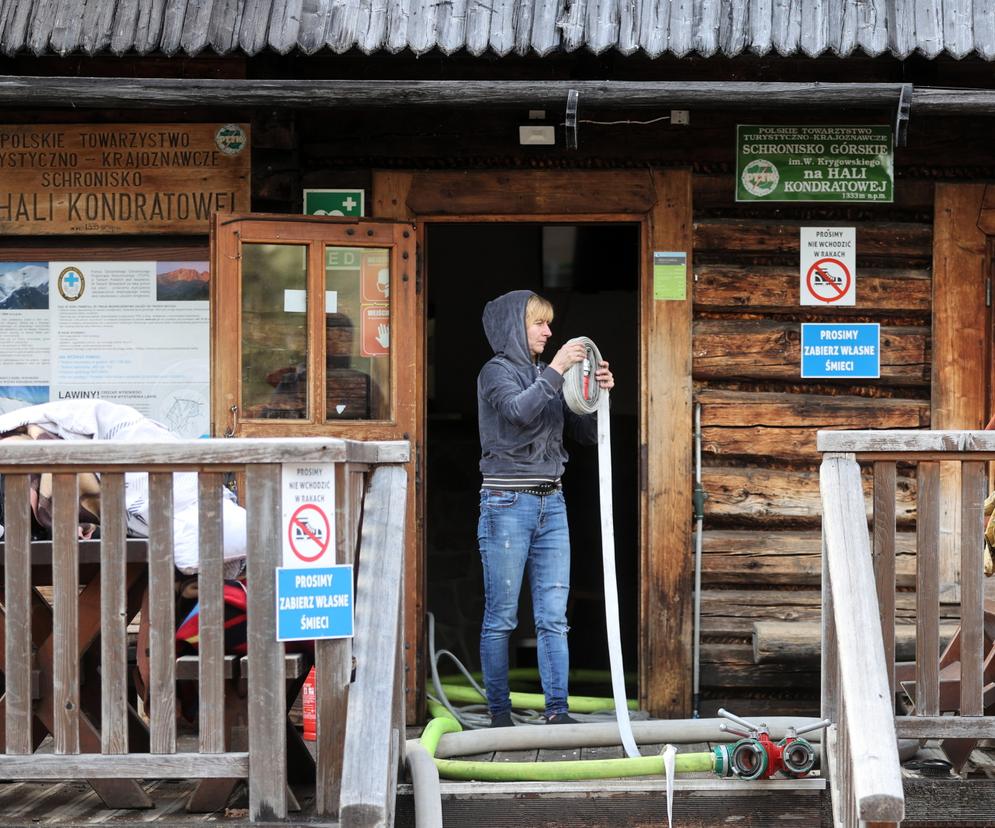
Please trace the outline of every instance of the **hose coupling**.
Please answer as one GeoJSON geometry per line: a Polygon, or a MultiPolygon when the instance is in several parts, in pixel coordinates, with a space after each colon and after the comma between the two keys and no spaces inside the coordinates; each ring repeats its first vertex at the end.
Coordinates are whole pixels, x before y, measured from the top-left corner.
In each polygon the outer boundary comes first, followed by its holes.
{"type": "Polygon", "coordinates": [[[781,750],[783,769],[784,773],[795,778],[805,776],[814,768],[816,760],[816,751],[811,743],[800,737],[787,737],[779,742],[778,746],[781,750]]]}
{"type": "Polygon", "coordinates": [[[745,780],[751,781],[769,776],[768,769],[770,764],[768,752],[761,740],[754,738],[746,738],[737,742],[732,746],[731,757],[732,772],[737,776],[745,780]]]}
{"type": "Polygon", "coordinates": [[[732,746],[727,744],[718,744],[713,749],[713,754],[714,758],[713,769],[717,776],[721,778],[730,778],[733,774],[732,769],[731,754],[732,746]]]}

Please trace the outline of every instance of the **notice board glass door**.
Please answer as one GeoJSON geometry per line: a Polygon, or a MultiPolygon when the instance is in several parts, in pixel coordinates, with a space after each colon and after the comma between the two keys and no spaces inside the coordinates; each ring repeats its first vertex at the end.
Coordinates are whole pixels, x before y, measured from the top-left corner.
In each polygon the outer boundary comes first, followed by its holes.
{"type": "Polygon", "coordinates": [[[412,224],[372,220],[345,221],[312,216],[226,215],[216,215],[212,228],[212,431],[217,436],[337,436],[358,439],[404,439],[414,435],[416,405],[414,377],[417,339],[415,289],[415,232],[412,224]]]}

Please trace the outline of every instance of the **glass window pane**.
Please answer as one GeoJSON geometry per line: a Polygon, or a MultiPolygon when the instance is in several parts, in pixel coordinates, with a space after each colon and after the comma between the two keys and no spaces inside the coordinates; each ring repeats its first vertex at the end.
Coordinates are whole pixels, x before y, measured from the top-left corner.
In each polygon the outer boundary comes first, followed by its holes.
{"type": "Polygon", "coordinates": [[[244,418],[306,419],[308,410],[307,389],[307,249],[305,245],[246,243],[242,245],[242,406],[244,418]]]}
{"type": "Polygon", "coordinates": [[[390,420],[390,292],[392,280],[389,248],[326,247],[326,376],[327,416],[329,420],[390,420]]]}

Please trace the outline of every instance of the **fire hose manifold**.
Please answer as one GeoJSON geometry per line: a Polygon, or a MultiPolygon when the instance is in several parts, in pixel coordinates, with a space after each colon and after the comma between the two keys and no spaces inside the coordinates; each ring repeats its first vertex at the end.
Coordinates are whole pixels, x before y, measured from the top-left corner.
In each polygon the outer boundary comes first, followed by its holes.
{"type": "Polygon", "coordinates": [[[774,743],[766,724],[755,724],[720,708],[718,714],[745,729],[734,728],[725,723],[720,724],[721,730],[740,737],[735,743],[718,745],[712,750],[715,757],[714,772],[722,777],[734,776],[746,780],[768,779],[780,772],[791,778],[802,778],[815,768],[817,754],[812,744],[800,735],[829,727],[829,719],[813,722],[800,727],[789,727],[785,737],[774,743]]]}

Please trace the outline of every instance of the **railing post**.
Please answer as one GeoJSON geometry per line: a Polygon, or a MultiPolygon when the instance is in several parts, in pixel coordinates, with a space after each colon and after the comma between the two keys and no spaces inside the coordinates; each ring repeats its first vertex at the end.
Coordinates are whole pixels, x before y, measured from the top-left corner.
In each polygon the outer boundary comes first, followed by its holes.
{"type": "Polygon", "coordinates": [[[29,478],[27,474],[7,475],[5,482],[5,552],[4,593],[5,615],[4,621],[5,731],[6,753],[25,755],[32,753],[31,649],[31,524],[29,508],[29,478]]]}
{"type": "Polygon", "coordinates": [[[853,454],[826,453],[820,469],[825,553],[831,590],[840,672],[840,700],[845,716],[839,736],[845,743],[850,784],[857,817],[863,821],[899,822],[904,816],[904,796],[894,723],[894,713],[885,661],[860,468],[853,454]]]}
{"type": "Polygon", "coordinates": [[[173,475],[153,472],[149,477],[150,516],[149,535],[149,562],[148,637],[149,649],[150,749],[151,753],[172,754],[176,749],[176,702],[175,635],[175,593],[162,587],[172,583],[174,576],[174,553],[173,475]]]}
{"type": "Polygon", "coordinates": [[[395,676],[398,668],[397,650],[401,645],[398,618],[403,602],[402,590],[407,480],[405,467],[397,465],[377,466],[373,473],[365,502],[360,551],[360,567],[357,587],[354,653],[356,660],[356,678],[350,689],[346,727],[344,762],[339,815],[343,828],[388,825],[392,814],[399,757],[398,741],[404,739],[404,733],[397,733],[394,720],[395,676]]]}
{"type": "MultiPolygon", "coordinates": [[[[821,618],[822,630],[821,653],[821,717],[838,723],[838,694],[837,677],[838,673],[837,644],[832,596],[832,586],[829,574],[828,551],[823,527],[821,562],[822,571],[821,586],[821,618]]],[[[821,748],[823,769],[828,767],[828,739],[823,739],[821,748]]]]}
{"type": "Polygon", "coordinates": [[[917,472],[916,555],[916,687],[915,708],[917,715],[935,716],[939,714],[939,679],[940,527],[940,463],[920,461],[917,472]]]}
{"type": "Polygon", "coordinates": [[[275,570],[281,560],[282,546],[280,532],[281,498],[281,468],[280,464],[249,464],[246,472],[248,607],[247,630],[248,648],[252,661],[248,679],[249,775],[249,810],[251,820],[282,819],[287,816],[286,702],[284,645],[276,640],[276,600],[275,570]]]}
{"type": "Polygon", "coordinates": [[[53,687],[54,750],[56,754],[76,754],[80,752],[79,726],[80,687],[78,626],[79,617],[78,515],[78,486],[76,474],[54,474],[52,500],[54,648],[52,681],[53,687]]]}
{"type": "Polygon", "coordinates": [[[875,462],[874,467],[873,514],[873,556],[880,617],[886,664],[888,668],[889,686],[894,693],[895,671],[896,540],[896,464],[892,462],[875,462]]]}
{"type": "Polygon", "coordinates": [[[127,706],[128,700],[127,673],[127,601],[125,481],[123,474],[105,473],[101,478],[101,560],[100,567],[101,589],[101,620],[100,624],[101,654],[101,728],[102,752],[112,754],[127,754],[129,749],[127,706]]]}
{"type": "MultiPolygon", "coordinates": [[[[352,639],[337,639],[315,642],[315,662],[317,697],[316,789],[315,793],[316,811],[319,816],[337,816],[342,777],[345,725],[352,656],[352,639]]],[[[335,467],[336,521],[336,564],[354,564],[355,530],[362,504],[362,491],[353,485],[352,463],[337,463],[335,467]]]]}
{"type": "Polygon", "coordinates": [[[984,586],[983,542],[979,541],[978,535],[984,524],[983,510],[987,487],[985,464],[978,462],[967,462],[962,465],[961,524],[961,612],[962,634],[960,647],[961,679],[960,716],[980,716],[984,714],[983,687],[984,638],[983,632],[984,586]]]}
{"type": "Polygon", "coordinates": [[[199,612],[199,749],[201,753],[221,753],[225,751],[224,705],[225,685],[223,673],[224,649],[223,563],[222,477],[218,472],[201,472],[198,476],[198,533],[199,555],[198,588],[199,612]]]}

